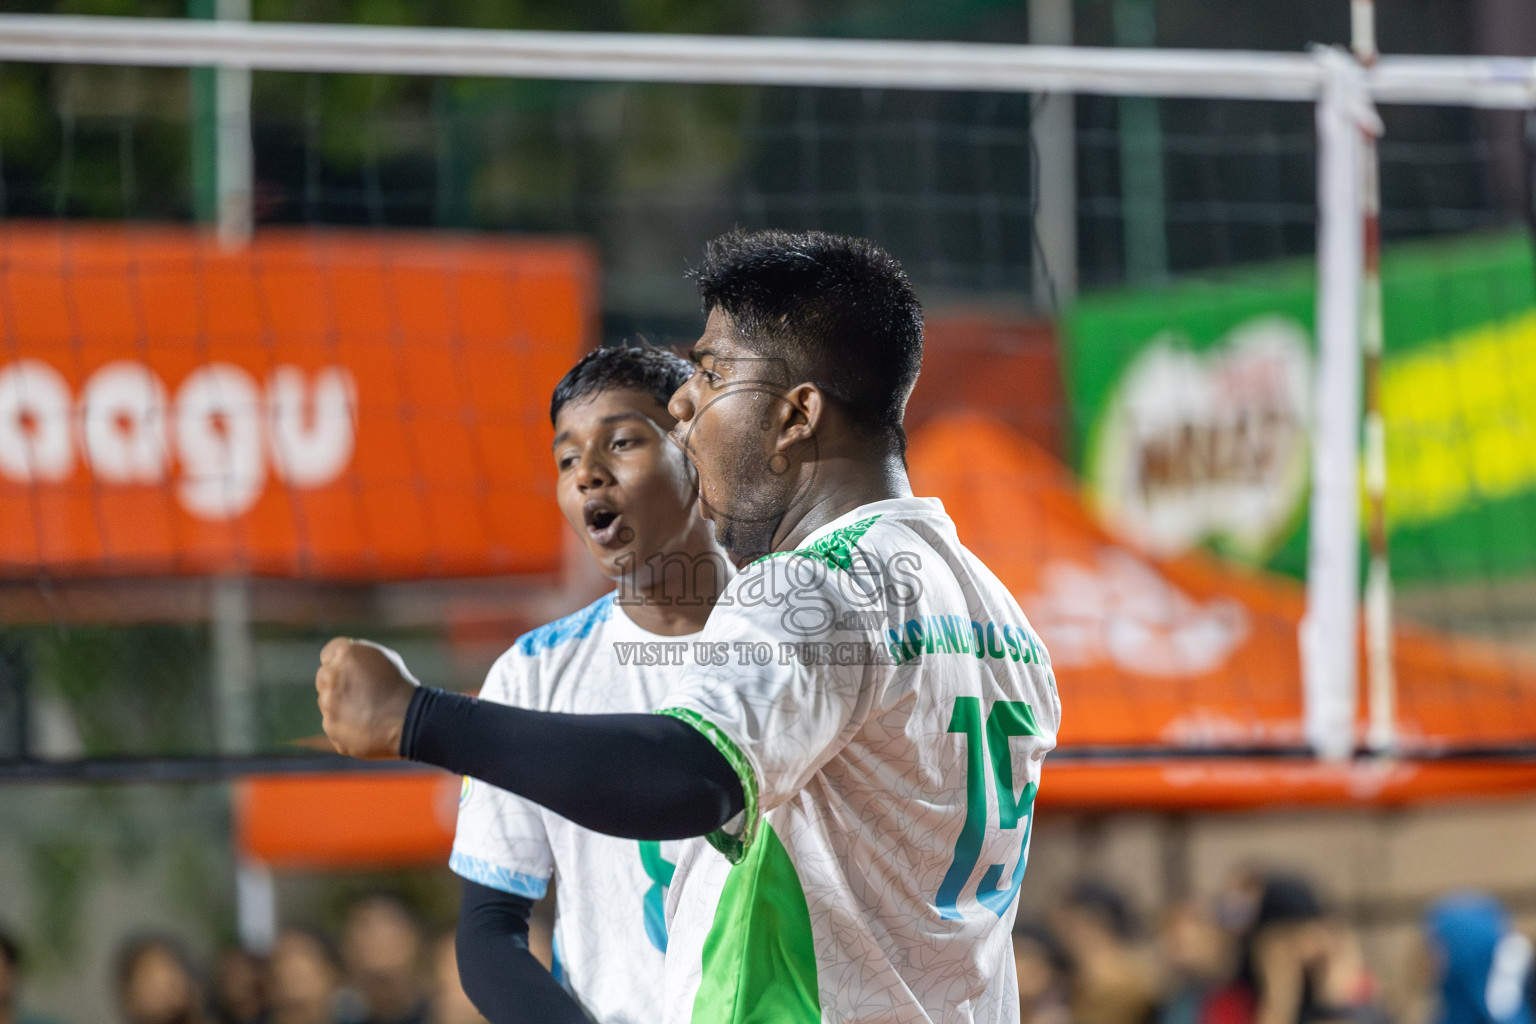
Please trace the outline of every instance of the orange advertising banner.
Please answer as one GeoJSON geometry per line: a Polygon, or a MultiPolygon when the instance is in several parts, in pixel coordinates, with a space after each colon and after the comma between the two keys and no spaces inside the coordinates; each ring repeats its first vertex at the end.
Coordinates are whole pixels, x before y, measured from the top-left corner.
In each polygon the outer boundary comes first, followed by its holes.
{"type": "Polygon", "coordinates": [[[1038,801],[1042,809],[1084,812],[1102,812],[1132,808],[1138,811],[1237,811],[1313,807],[1401,807],[1527,797],[1536,791],[1536,763],[1517,759],[1465,761],[1390,760],[1341,763],[1266,760],[1261,758],[1213,758],[1182,761],[1061,761],[1047,766],[1038,801]]]}
{"type": "Polygon", "coordinates": [[[548,394],[579,354],[596,343],[597,263],[591,248],[577,240],[489,239],[430,234],[296,230],[263,232],[242,251],[224,252],[206,236],[185,228],[0,226],[0,575],[144,576],[230,572],[332,579],[373,579],[542,572],[558,568],[561,532],[546,444],[548,394]]]}
{"type": "Polygon", "coordinates": [[[373,775],[339,774],[255,778],[242,781],[235,788],[234,819],[237,847],[243,857],[289,869],[375,867],[446,863],[452,844],[462,783],[461,777],[435,772],[373,775]]]}

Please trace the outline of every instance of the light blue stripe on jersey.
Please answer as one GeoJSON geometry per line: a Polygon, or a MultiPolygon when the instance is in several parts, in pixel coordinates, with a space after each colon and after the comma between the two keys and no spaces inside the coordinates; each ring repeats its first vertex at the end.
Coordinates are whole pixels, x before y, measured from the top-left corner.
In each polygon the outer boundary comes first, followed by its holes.
{"type": "Polygon", "coordinates": [[[542,879],[481,860],[456,851],[450,857],[450,869],[461,877],[481,885],[514,895],[534,900],[543,898],[548,889],[548,879],[542,879]]]}
{"type": "Polygon", "coordinates": [[[614,595],[610,593],[592,604],[572,614],[539,627],[518,639],[515,644],[516,649],[525,656],[533,656],[571,640],[582,639],[588,636],[596,626],[610,619],[614,608],[614,595]]]}
{"type": "Polygon", "coordinates": [[[558,935],[552,937],[551,947],[552,961],[550,969],[551,975],[556,982],[570,992],[570,987],[567,981],[563,963],[560,957],[558,935]]]}

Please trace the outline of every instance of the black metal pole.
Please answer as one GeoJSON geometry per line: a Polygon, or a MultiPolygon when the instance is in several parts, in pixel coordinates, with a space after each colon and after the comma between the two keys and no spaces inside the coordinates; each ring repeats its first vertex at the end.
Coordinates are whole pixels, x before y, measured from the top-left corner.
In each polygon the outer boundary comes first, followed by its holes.
{"type": "Polygon", "coordinates": [[[12,716],[11,731],[10,756],[19,762],[31,759],[30,730],[30,702],[31,668],[24,639],[13,636],[0,637],[0,691],[7,694],[12,716]]]}

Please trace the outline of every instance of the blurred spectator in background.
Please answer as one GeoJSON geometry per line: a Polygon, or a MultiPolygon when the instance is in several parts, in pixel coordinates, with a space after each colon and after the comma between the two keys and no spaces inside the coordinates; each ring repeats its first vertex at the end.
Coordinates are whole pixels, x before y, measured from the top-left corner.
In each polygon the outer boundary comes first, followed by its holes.
{"type": "Polygon", "coordinates": [[[484,1020],[463,989],[457,966],[454,931],[450,931],[440,937],[433,946],[432,957],[433,990],[427,1024],[485,1024],[484,1020]]]}
{"type": "Polygon", "coordinates": [[[367,1024],[425,1024],[428,1007],[422,982],[423,938],[420,924],[401,901],[389,895],[375,895],[365,898],[352,906],[346,914],[343,930],[342,955],[347,982],[361,998],[367,1024]]]}
{"type": "Polygon", "coordinates": [[[215,964],[212,983],[214,1016],[218,1024],[265,1024],[267,1017],[265,986],[265,964],[261,958],[239,947],[228,947],[221,952],[215,964]]]}
{"type": "Polygon", "coordinates": [[[117,991],[123,1018],[130,1024],[204,1024],[203,995],[187,957],[179,942],[169,936],[149,935],[130,940],[122,947],[117,960],[117,991]]]}
{"type": "Polygon", "coordinates": [[[1158,952],[1163,975],[1163,997],[1158,1019],[1159,1024],[1199,1024],[1201,1010],[1212,992],[1219,988],[1232,974],[1232,957],[1228,934],[1211,914],[1192,900],[1175,903],[1164,912],[1158,934],[1158,952]]]}
{"type": "Polygon", "coordinates": [[[1248,933],[1256,917],[1266,881],[1273,872],[1265,868],[1249,865],[1241,867],[1230,875],[1215,895],[1212,906],[1213,916],[1217,924],[1235,943],[1248,933]]]}
{"type": "Polygon", "coordinates": [[[1067,963],[1065,953],[1055,938],[1044,925],[1033,921],[1024,921],[1017,924],[1012,937],[1019,990],[1021,1024],[1072,1024],[1067,1001],[1067,963]]]}
{"type": "Polygon", "coordinates": [[[0,1024],[55,1024],[50,1019],[26,1013],[20,1007],[20,992],[22,977],[22,957],[19,943],[7,932],[0,930],[0,1024]]]}
{"type": "Polygon", "coordinates": [[[290,928],[279,935],[268,958],[267,985],[271,1024],[338,1024],[335,1011],[341,976],[341,961],[333,946],[319,934],[290,928]]]}
{"type": "Polygon", "coordinates": [[[1090,881],[1079,883],[1052,916],[1053,930],[1065,951],[1070,971],[1069,1002],[1073,1024],[1149,1024],[1155,1019],[1159,988],[1155,968],[1147,955],[1135,944],[1136,922],[1123,896],[1105,884],[1090,881]]]}
{"type": "Polygon", "coordinates": [[[1532,943],[1514,929],[1503,907],[1491,897],[1476,893],[1462,893],[1441,900],[1427,912],[1424,929],[1437,1001],[1429,1019],[1434,1024],[1534,1024],[1530,997],[1532,943]]]}
{"type": "Polygon", "coordinates": [[[1236,980],[1213,994],[1201,1012],[1200,1024],[1313,1024],[1320,1021],[1342,1021],[1354,1024],[1384,1024],[1386,1019],[1376,1002],[1376,983],[1365,970],[1357,936],[1326,912],[1313,887],[1301,877],[1275,873],[1264,879],[1252,923],[1240,942],[1236,980]]]}

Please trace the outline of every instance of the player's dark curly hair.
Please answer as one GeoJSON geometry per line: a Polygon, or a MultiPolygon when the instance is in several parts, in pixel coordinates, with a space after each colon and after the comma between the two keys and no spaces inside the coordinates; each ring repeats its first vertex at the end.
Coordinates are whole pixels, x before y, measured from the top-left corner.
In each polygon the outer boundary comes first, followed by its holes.
{"type": "Polygon", "coordinates": [[[922,310],[913,288],[898,261],[871,241],[814,231],[797,233],[772,230],[729,233],[710,242],[695,273],[706,313],[718,309],[729,315],[741,339],[764,355],[785,360],[796,381],[811,381],[850,412],[858,425],[904,449],[903,419],[907,402],[921,367],[923,342],[922,310]]]}
{"type": "Polygon", "coordinates": [[[583,357],[556,385],[551,399],[550,416],[552,425],[561,409],[571,402],[585,399],[600,392],[615,389],[626,389],[648,392],[665,408],[673,393],[692,375],[692,368],[687,361],[668,351],[645,344],[599,348],[583,357]]]}

